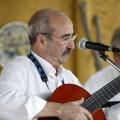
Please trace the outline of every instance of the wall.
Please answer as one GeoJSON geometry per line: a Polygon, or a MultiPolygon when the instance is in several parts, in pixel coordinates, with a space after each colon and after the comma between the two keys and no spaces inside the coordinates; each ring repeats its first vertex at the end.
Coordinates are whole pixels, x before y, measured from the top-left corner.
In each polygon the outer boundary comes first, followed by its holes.
{"type": "MultiPolygon", "coordinates": [[[[92,38],[93,41],[97,41],[97,34],[95,20],[94,20],[96,15],[99,16],[100,20],[101,33],[101,37],[102,43],[107,44],[105,45],[110,45],[110,40],[112,36],[113,31],[118,27],[120,26],[120,16],[118,10],[119,12],[120,5],[120,1],[118,0],[84,0],[86,3],[86,9],[88,25],[92,38]]],[[[76,72],[75,72],[78,77],[82,82],[84,84],[90,76],[96,72],[96,67],[95,60],[92,55],[91,50],[87,50],[83,51],[76,50],[76,72]]],[[[83,28],[82,19],[80,12],[79,14],[77,7],[76,9],[77,15],[75,24],[76,23],[78,27],[77,26],[76,30],[79,36],[78,37],[79,39],[86,36],[86,35],[83,28]]],[[[112,61],[113,59],[113,57],[111,52],[106,52],[106,56],[107,54],[112,61]]],[[[98,59],[101,59],[103,66],[104,67],[109,65],[108,63],[104,61],[100,58],[98,59]]],[[[77,0],[78,4],[80,1],[80,3],[84,1],[82,0],[77,0]]]]}
{"type": "MultiPolygon", "coordinates": [[[[38,10],[44,8],[52,8],[61,11],[65,13],[70,17],[74,24],[75,31],[78,35],[78,36],[75,42],[75,45],[81,38],[86,37],[83,24],[83,19],[81,14],[81,10],[78,5],[83,2],[85,2],[86,8],[87,21],[88,25],[92,38],[93,41],[97,41],[97,37],[96,26],[94,19],[96,15],[99,16],[100,20],[101,33],[102,43],[110,45],[110,40],[112,36],[113,31],[120,25],[120,18],[119,14],[120,2],[119,0],[104,0],[106,1],[98,0],[49,0],[4,0],[0,0],[0,27],[1,27],[7,23],[13,21],[22,21],[27,23],[32,15],[38,10]]],[[[89,77],[97,71],[96,69],[95,60],[92,54],[91,50],[84,50],[86,51],[79,50],[76,46],[76,48],[70,56],[68,61],[64,66],[72,71],[80,80],[83,85],[86,82],[89,77]]],[[[107,66],[109,64],[103,61],[103,67],[107,66]]],[[[110,56],[110,58],[112,58],[112,54],[107,52],[106,54],[110,56]]]]}
{"type": "MultiPolygon", "coordinates": [[[[13,21],[21,21],[27,23],[28,23],[29,20],[32,15],[38,10],[44,8],[51,8],[61,11],[65,13],[72,19],[73,11],[73,0],[68,0],[68,2],[66,2],[63,0],[11,0],[13,1],[7,0],[0,0],[0,19],[1,17],[0,23],[0,27],[1,27],[6,24],[13,21]]],[[[73,61],[69,60],[67,64],[68,64],[69,67],[72,71],[73,66],[72,62],[73,61]]],[[[71,58],[72,60],[72,56],[70,56],[70,60],[71,58]]]]}

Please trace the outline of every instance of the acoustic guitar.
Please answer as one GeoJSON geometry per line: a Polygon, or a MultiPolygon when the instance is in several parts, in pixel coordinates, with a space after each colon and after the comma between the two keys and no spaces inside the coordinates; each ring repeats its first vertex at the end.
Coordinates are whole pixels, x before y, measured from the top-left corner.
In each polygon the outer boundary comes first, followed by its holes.
{"type": "MultiPolygon", "coordinates": [[[[81,99],[82,96],[83,98],[84,96],[85,100],[81,106],[85,108],[91,113],[92,113],[93,119],[96,120],[106,120],[106,118],[103,111],[102,112],[101,106],[102,106],[108,101],[120,92],[120,76],[119,76],[106,85],[93,94],[91,95],[85,90],[79,86],[72,84],[65,84],[59,87],[54,91],[52,95],[48,101],[52,102],[56,102],[63,103],[74,101],[81,99]]],[[[60,120],[56,117],[45,117],[44,118],[40,118],[37,120],[60,120]]]]}

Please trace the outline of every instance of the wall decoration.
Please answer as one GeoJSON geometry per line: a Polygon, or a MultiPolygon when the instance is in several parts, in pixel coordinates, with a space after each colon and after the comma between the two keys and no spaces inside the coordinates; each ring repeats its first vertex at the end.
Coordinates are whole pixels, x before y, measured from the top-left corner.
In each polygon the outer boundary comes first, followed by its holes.
{"type": "Polygon", "coordinates": [[[18,21],[15,21],[8,23],[4,25],[4,26],[0,28],[0,65],[3,67],[7,62],[11,60],[17,56],[21,55],[25,55],[28,54],[28,53],[30,49],[28,37],[28,30],[27,23],[22,22],[18,21]]]}

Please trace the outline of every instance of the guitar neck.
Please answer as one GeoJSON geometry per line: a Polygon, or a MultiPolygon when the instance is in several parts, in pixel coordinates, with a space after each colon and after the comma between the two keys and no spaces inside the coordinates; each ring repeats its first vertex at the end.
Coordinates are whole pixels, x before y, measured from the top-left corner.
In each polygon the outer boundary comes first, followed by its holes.
{"type": "Polygon", "coordinates": [[[103,105],[112,98],[120,92],[120,76],[119,76],[106,85],[93,94],[91,95],[93,96],[88,97],[84,102],[82,105],[82,106],[92,113],[102,106],[103,105]]]}

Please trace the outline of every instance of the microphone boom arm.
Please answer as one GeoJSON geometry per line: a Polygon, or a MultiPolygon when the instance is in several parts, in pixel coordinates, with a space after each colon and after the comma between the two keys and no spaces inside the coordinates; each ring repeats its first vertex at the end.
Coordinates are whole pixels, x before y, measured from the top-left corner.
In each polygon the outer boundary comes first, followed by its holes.
{"type": "Polygon", "coordinates": [[[120,71],[120,66],[114,63],[109,57],[109,56],[106,55],[105,52],[101,51],[97,51],[99,52],[100,59],[101,58],[106,62],[107,61],[109,63],[119,71],[120,71]]]}

